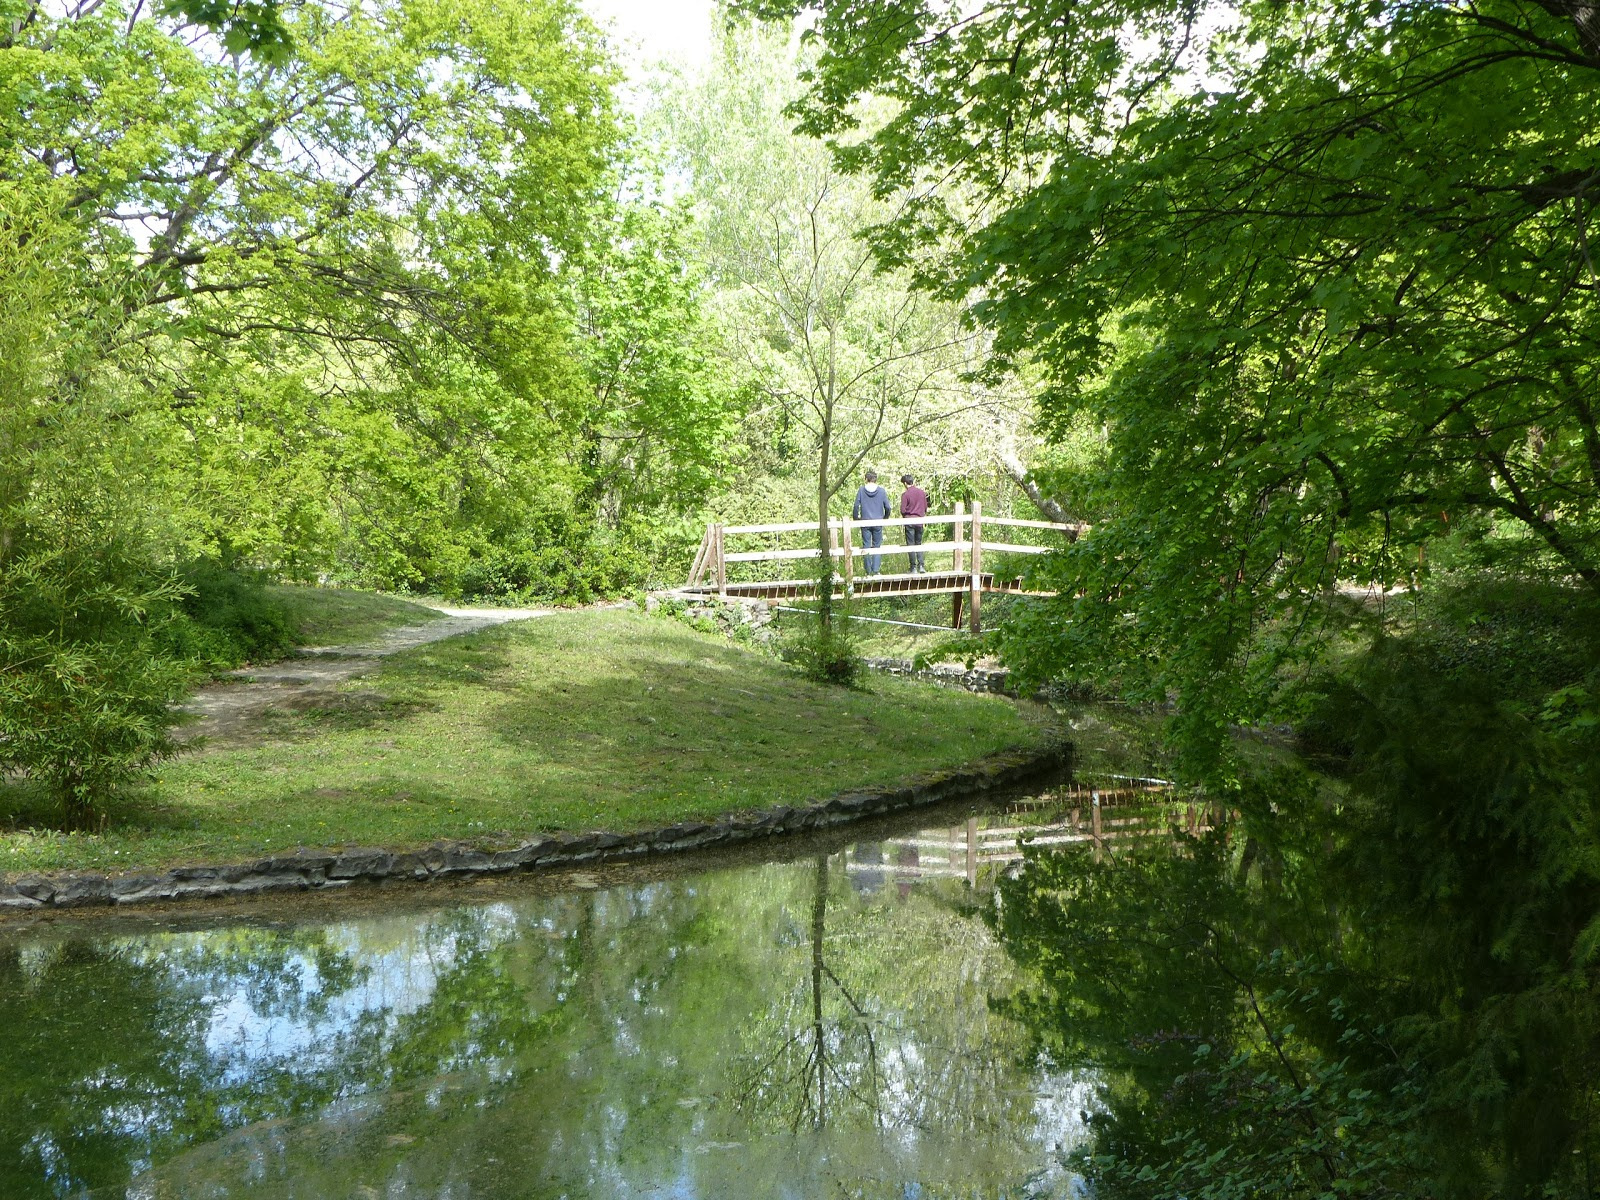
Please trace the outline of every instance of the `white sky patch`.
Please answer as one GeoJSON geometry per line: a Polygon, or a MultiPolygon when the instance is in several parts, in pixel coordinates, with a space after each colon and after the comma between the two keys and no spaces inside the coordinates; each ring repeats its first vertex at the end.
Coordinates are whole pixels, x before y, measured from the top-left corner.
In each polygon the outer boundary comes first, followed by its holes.
{"type": "Polygon", "coordinates": [[[623,64],[635,80],[651,66],[664,59],[671,59],[693,68],[703,67],[710,57],[713,0],[581,0],[582,4],[601,26],[613,34],[623,64]]]}

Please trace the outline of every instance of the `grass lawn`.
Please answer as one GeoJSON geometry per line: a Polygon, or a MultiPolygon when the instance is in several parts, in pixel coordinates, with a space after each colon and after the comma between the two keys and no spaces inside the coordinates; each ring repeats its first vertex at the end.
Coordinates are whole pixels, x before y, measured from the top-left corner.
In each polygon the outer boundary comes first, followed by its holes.
{"type": "Polygon", "coordinates": [[[307,646],[343,645],[372,639],[391,628],[419,624],[439,619],[444,615],[435,609],[396,597],[347,589],[330,589],[275,584],[267,589],[272,599],[283,605],[296,624],[299,644],[307,646]]]}
{"type": "Polygon", "coordinates": [[[807,684],[780,662],[667,620],[621,610],[588,610],[537,618],[423,646],[388,658],[379,672],[344,684],[326,707],[274,716],[261,745],[200,750],[164,764],[157,783],[127,800],[103,833],[64,833],[42,828],[51,816],[22,790],[0,791],[0,872],[78,868],[106,870],[243,859],[300,845],[417,845],[439,838],[494,839],[543,831],[645,828],[752,807],[811,801],[845,789],[895,782],[1008,748],[1041,744],[1052,732],[1046,711],[1004,700],[874,677],[861,693],[807,684]]]}

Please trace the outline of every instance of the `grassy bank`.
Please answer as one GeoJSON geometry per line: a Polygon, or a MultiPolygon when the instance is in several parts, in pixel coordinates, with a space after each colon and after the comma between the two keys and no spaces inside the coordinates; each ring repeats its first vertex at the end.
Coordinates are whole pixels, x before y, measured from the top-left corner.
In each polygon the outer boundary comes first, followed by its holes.
{"type": "Polygon", "coordinates": [[[132,798],[103,833],[65,833],[44,829],[52,815],[20,788],[0,793],[0,872],[78,868],[105,870],[242,859],[299,845],[415,845],[441,838],[491,838],[557,830],[642,828],[748,808],[813,800],[841,790],[898,780],[1046,738],[1045,717],[1004,700],[876,679],[865,693],[809,685],[777,661],[666,621],[615,609],[552,615],[420,647],[389,659],[377,673],[343,684],[323,707],[274,714],[257,745],[196,751],[165,764],[158,783],[132,798]]]}
{"type": "Polygon", "coordinates": [[[304,646],[326,646],[350,644],[369,640],[392,628],[427,623],[441,618],[444,614],[433,608],[393,596],[352,590],[273,585],[265,589],[269,597],[286,611],[295,631],[298,644],[304,646]]]}

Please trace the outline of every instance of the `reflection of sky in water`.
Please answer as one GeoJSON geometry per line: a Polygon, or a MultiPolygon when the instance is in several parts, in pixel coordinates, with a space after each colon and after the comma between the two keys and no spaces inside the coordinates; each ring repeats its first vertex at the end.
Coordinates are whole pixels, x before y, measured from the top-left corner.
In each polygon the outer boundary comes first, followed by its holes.
{"type": "MultiPolygon", "coordinates": [[[[480,1200],[527,1194],[526,1180],[545,1170],[551,1196],[712,1198],[760,1178],[760,1195],[942,1198],[941,1172],[1004,1170],[1011,1182],[977,1194],[1039,1198],[1072,1194],[1054,1151],[1083,1140],[1082,1111],[1095,1107],[1092,1081],[1024,1066],[1023,1042],[987,1008],[988,972],[1009,970],[982,923],[957,913],[1002,870],[1010,848],[956,827],[863,844],[829,859],[825,958],[859,994],[859,1012],[829,987],[827,1051],[838,1064],[828,1130],[817,1132],[782,1106],[794,1104],[790,1062],[769,1080],[777,1109],[747,1112],[731,1099],[732,1073],[784,1041],[809,1037],[816,864],[796,863],[441,911],[358,919],[322,927],[222,930],[113,939],[119,953],[159,969],[171,990],[196,998],[195,1050],[225,1124],[246,1126],[150,1164],[130,1145],[130,1182],[114,1194],[132,1197],[154,1178],[175,1195],[387,1195],[480,1200]],[[942,964],[943,982],[924,983],[896,965],[905,954],[979,956],[942,964]],[[373,1168],[355,1190],[328,1164],[359,1143],[373,1168]],[[275,1190],[286,1172],[329,1175],[329,1190],[275,1190]],[[295,1079],[317,1084],[311,1108],[287,1100],[273,1113],[272,1088],[294,1096],[295,1079]],[[870,1089],[881,1128],[848,1092],[870,1089]],[[943,1094],[983,1112],[938,1112],[943,1094]],[[472,1171],[506,1158],[505,1176],[477,1177],[472,1171]],[[863,1056],[871,1027],[877,1082],[863,1056]]],[[[145,1137],[180,1118],[157,1100],[102,1114],[103,1126],[145,1137]]],[[[33,1149],[64,1177],[72,1171],[56,1134],[40,1130],[33,1149]]],[[[47,980],[50,956],[30,946],[24,967],[47,980]]]]}
{"type": "MultiPolygon", "coordinates": [[[[439,978],[455,964],[462,950],[460,934],[436,931],[427,916],[332,926],[326,930],[329,949],[349,956],[363,967],[356,983],[329,987],[312,955],[297,952],[287,956],[279,968],[280,981],[292,980],[299,995],[319,1002],[298,1006],[301,1012],[282,1011],[282,1005],[259,1005],[248,986],[202,997],[211,1007],[204,1038],[206,1050],[222,1068],[221,1082],[241,1084],[268,1067],[311,1073],[336,1065],[340,1042],[373,1018],[382,1018],[386,1041],[403,1019],[424,1009],[434,997],[439,978]]],[[[141,948],[145,956],[169,960],[174,986],[203,990],[248,982],[196,969],[204,961],[209,933],[190,933],[154,939],[141,948]]],[[[518,936],[518,914],[510,904],[497,904],[477,909],[473,945],[479,950],[518,936]]],[[[554,932],[554,919],[546,917],[538,927],[554,932]]]]}

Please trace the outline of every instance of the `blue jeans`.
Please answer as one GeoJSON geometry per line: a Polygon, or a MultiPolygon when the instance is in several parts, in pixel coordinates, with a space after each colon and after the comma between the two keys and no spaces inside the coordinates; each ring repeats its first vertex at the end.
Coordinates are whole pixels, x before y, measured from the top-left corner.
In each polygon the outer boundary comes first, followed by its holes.
{"type": "MultiPolygon", "coordinates": [[[[924,525],[908,525],[903,527],[905,544],[909,547],[922,545],[924,540],[924,525]]],[[[925,570],[925,554],[912,551],[909,555],[909,567],[910,571],[925,570]]]]}
{"type": "MultiPolygon", "coordinates": [[[[868,549],[881,547],[883,543],[883,526],[860,526],[863,548],[868,549]]],[[[865,572],[870,575],[879,574],[882,556],[874,555],[866,555],[864,559],[865,572]]]]}

